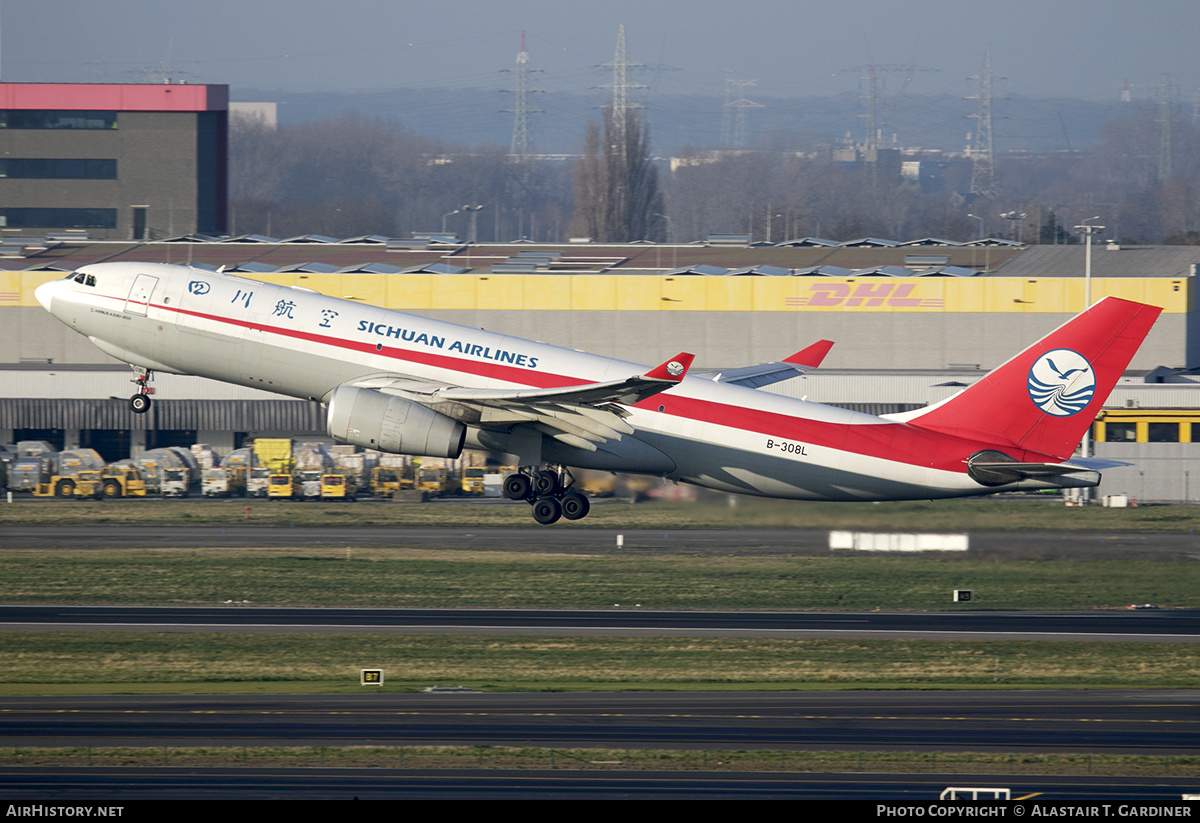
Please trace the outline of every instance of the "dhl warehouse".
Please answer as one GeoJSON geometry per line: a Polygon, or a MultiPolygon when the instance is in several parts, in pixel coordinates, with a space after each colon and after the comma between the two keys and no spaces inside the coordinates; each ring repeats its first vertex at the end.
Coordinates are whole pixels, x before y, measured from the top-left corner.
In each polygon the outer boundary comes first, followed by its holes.
{"type": "MultiPolygon", "coordinates": [[[[780,359],[822,338],[836,342],[821,370],[765,389],[877,413],[915,408],[946,398],[1079,312],[1085,306],[1084,246],[1022,246],[998,239],[961,244],[935,239],[900,242],[870,238],[840,244],[809,237],[767,247],[730,235],[691,245],[465,244],[434,234],[423,239],[298,237],[282,240],[255,236],[213,239],[223,226],[225,106],[220,87],[161,87],[149,97],[109,95],[93,129],[81,129],[31,150],[28,131],[80,114],[81,99],[71,87],[70,110],[45,108],[67,92],[0,83],[0,157],[19,175],[0,178],[0,442],[48,440],[60,448],[93,447],[111,461],[154,446],[208,443],[223,454],[249,435],[322,436],[325,412],[318,404],[196,378],[157,373],[152,411],[139,417],[128,410],[132,372],[45,313],[32,296],[37,286],[93,261],[149,261],[212,267],[275,283],[641,363],[657,363],[682,350],[694,352],[700,369],[721,369],[780,359]],[[64,177],[21,177],[21,168],[51,175],[79,173],[80,164],[12,163],[35,151],[56,151],[73,159],[117,160],[83,168],[102,178],[64,187],[64,177]],[[171,150],[183,169],[138,171],[155,142],[137,138],[140,127],[178,137],[171,150]],[[162,88],[190,90],[171,100],[172,111],[149,111],[163,99],[162,88]],[[182,186],[174,176],[201,180],[182,186]]],[[[1161,306],[1164,312],[1111,397],[1095,430],[1097,455],[1136,464],[1106,471],[1101,493],[1125,493],[1143,500],[1196,499],[1189,474],[1200,467],[1200,382],[1187,371],[1200,367],[1200,327],[1193,294],[1200,247],[1121,247],[1100,242],[1092,250],[1091,298],[1113,295],[1161,306]]]]}

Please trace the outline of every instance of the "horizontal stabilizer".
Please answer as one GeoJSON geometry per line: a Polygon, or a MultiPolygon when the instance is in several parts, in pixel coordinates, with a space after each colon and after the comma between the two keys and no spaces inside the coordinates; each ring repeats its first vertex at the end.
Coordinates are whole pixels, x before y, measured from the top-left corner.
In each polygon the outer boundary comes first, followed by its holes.
{"type": "MultiPolygon", "coordinates": [[[[969,477],[982,485],[992,487],[1014,484],[1026,480],[1031,480],[1043,485],[1065,487],[1091,487],[1099,484],[1100,476],[1096,466],[1082,464],[1083,460],[1058,463],[1018,462],[1000,452],[988,450],[976,454],[967,460],[969,477]]],[[[1096,461],[1104,464],[1113,461],[1096,461]]]]}

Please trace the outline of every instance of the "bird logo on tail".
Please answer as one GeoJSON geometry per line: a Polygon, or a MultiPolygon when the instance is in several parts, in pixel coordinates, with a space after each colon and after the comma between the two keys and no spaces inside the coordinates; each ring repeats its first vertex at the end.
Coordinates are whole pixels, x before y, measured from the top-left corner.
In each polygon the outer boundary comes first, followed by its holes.
{"type": "Polygon", "coordinates": [[[1069,349],[1055,349],[1039,357],[1030,368],[1027,385],[1029,395],[1034,405],[1051,416],[1066,417],[1079,413],[1087,407],[1095,392],[1096,377],[1090,363],[1080,354],[1069,349]]]}

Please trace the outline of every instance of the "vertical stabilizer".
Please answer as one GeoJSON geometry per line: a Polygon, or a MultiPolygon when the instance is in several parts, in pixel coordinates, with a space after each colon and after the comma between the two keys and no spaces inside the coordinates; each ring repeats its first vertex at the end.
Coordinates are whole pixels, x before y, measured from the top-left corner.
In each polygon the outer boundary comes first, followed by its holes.
{"type": "Polygon", "coordinates": [[[1161,312],[1161,308],[1108,296],[958,394],[906,420],[913,426],[1064,459],[1069,458],[1161,312]]]}

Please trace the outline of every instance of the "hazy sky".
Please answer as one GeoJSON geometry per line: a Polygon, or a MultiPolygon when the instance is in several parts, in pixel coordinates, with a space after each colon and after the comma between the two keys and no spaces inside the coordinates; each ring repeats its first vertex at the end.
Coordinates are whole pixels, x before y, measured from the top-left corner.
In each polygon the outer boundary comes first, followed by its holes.
{"type": "Polygon", "coordinates": [[[533,77],[532,87],[561,91],[594,89],[611,80],[598,65],[613,58],[618,24],[626,24],[630,59],[658,69],[639,71],[636,81],[672,93],[722,94],[726,67],[739,79],[760,81],[746,96],[802,96],[861,92],[861,66],[918,65],[938,72],[883,72],[889,90],[923,94],[973,94],[985,46],[989,46],[998,95],[1078,97],[1098,102],[1113,99],[1126,81],[1138,98],[1151,99],[1164,74],[1170,74],[1177,96],[1189,106],[1200,83],[1200,3],[1195,0],[925,0],[748,0],[741,2],[662,0],[529,0],[525,2],[364,0],[114,0],[0,0],[0,81],[140,82],[165,65],[173,78],[246,88],[298,91],[380,90],[396,88],[509,88],[520,32],[525,29],[532,65],[545,73],[533,77]]]}

